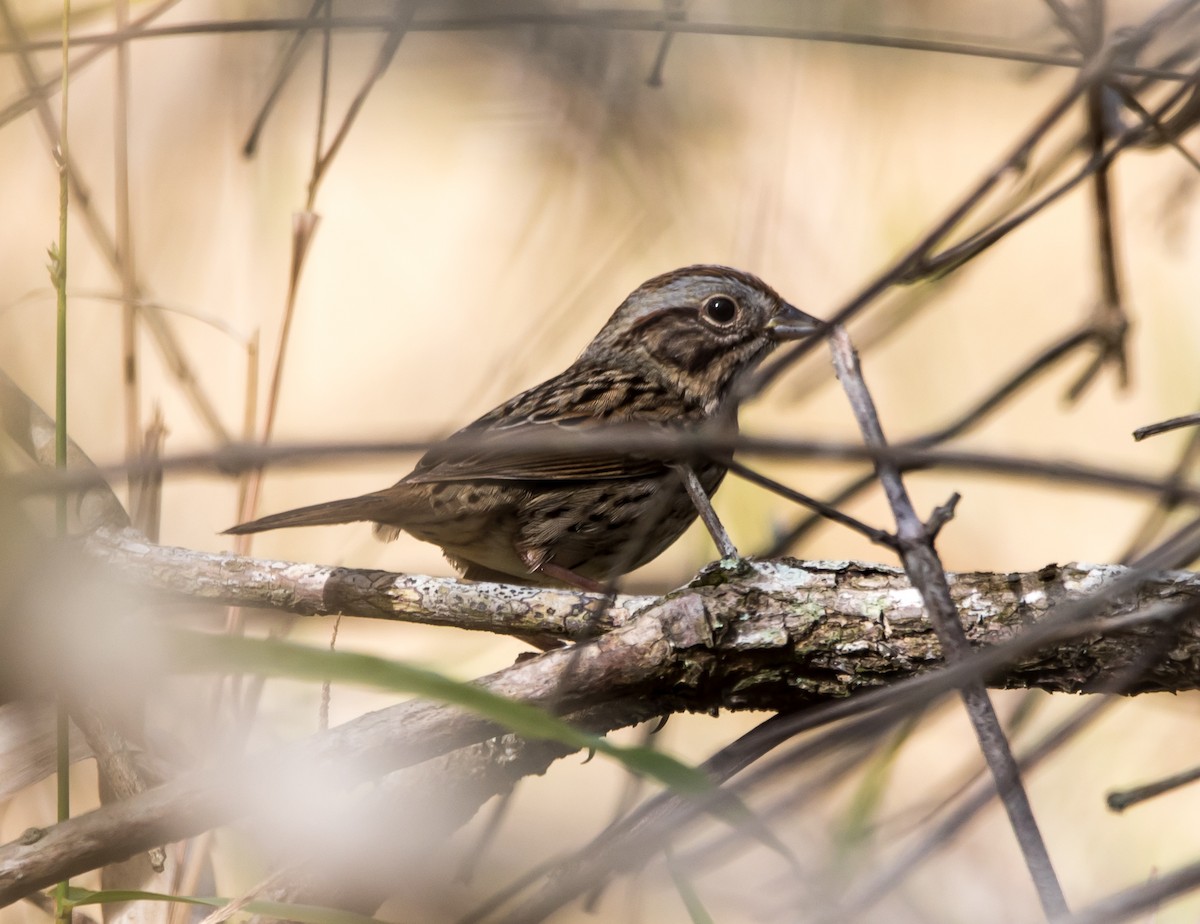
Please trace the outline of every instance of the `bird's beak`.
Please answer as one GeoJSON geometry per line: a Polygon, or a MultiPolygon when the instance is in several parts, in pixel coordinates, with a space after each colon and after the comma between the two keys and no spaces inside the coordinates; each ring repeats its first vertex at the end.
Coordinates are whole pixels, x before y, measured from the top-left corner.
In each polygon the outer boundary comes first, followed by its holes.
{"type": "Polygon", "coordinates": [[[824,328],[824,323],[818,319],[801,311],[793,306],[785,303],[781,311],[767,322],[766,329],[778,340],[790,340],[799,339],[813,334],[824,328]]]}

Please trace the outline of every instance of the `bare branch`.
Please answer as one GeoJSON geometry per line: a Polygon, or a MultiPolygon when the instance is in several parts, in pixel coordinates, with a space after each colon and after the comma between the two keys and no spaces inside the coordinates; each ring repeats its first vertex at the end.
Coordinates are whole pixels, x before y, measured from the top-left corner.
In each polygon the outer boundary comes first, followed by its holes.
{"type": "MultiPolygon", "coordinates": [[[[942,665],[939,647],[914,590],[898,570],[850,563],[808,564],[759,563],[742,575],[718,570],[703,574],[696,586],[650,605],[597,640],[530,659],[479,681],[491,691],[534,705],[551,702],[566,715],[595,704],[641,698],[663,711],[726,708],[765,708],[788,711],[876,687],[876,695],[908,708],[982,675],[1002,685],[1078,691],[1102,691],[1156,634],[1162,620],[1176,621],[1193,610],[1200,577],[1174,572],[1153,580],[1121,568],[1053,568],[1029,575],[957,575],[950,582],[954,603],[966,616],[968,641],[981,650],[953,668],[927,672],[942,665]],[[747,613],[746,594],[753,594],[757,608],[747,613]]],[[[264,810],[264,792],[289,793],[288,776],[316,767],[336,767],[332,790],[495,736],[496,726],[447,707],[415,701],[381,710],[314,736],[300,745],[214,772],[192,772],[147,792],[45,830],[35,843],[0,847],[0,901],[9,901],[67,875],[264,810]]],[[[345,572],[343,591],[364,575],[375,576],[362,612],[378,616],[382,599],[429,622],[449,622],[458,614],[491,605],[476,625],[561,626],[572,602],[604,600],[604,596],[558,592],[566,605],[540,619],[529,619],[529,589],[513,588],[509,604],[496,585],[438,581],[426,601],[399,575],[392,591],[379,582],[380,572],[345,572]]],[[[260,584],[255,599],[306,613],[328,608],[321,571],[328,577],[333,569],[273,566],[246,559],[191,554],[204,575],[222,560],[227,580],[201,592],[221,600],[242,578],[260,584]]],[[[140,573],[150,587],[184,593],[189,582],[204,589],[205,581],[187,575],[187,552],[124,546],[124,539],[110,546],[109,561],[128,577],[140,573]]],[[[1139,690],[1196,688],[1199,632],[1182,626],[1179,646],[1140,675],[1139,690]]],[[[350,612],[353,595],[340,592],[339,608],[350,612]]]]}
{"type": "MultiPolygon", "coordinates": [[[[1066,901],[1032,811],[1017,764],[981,679],[962,687],[961,694],[1028,867],[1046,915],[1052,919],[1068,911],[1066,901]]],[[[916,513],[898,468],[883,461],[877,463],[877,472],[896,519],[898,541],[905,571],[919,592],[950,663],[965,656],[969,645],[951,594],[947,574],[934,547],[934,536],[916,513]]],[[[887,445],[874,404],[862,376],[856,353],[844,329],[836,330],[831,339],[835,367],[867,443],[874,446],[887,445]]]]}

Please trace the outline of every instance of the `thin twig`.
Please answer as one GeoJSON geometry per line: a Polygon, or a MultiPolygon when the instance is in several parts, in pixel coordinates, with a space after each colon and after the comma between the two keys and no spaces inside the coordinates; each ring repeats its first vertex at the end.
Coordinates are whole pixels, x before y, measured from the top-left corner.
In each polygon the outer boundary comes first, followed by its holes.
{"type": "MultiPolygon", "coordinates": [[[[116,245],[120,260],[120,281],[122,296],[125,301],[122,307],[122,384],[124,396],[126,458],[133,458],[142,448],[140,397],[139,358],[137,348],[137,310],[133,302],[137,295],[136,277],[130,225],[129,171],[128,143],[129,139],[128,111],[130,86],[129,50],[126,43],[116,45],[114,103],[114,184],[116,245]]],[[[114,11],[117,30],[121,31],[127,26],[129,17],[128,0],[114,0],[114,11]]],[[[131,512],[139,506],[136,483],[130,479],[129,486],[131,512]]]]}
{"type": "Polygon", "coordinates": [[[1106,805],[1115,812],[1121,812],[1132,806],[1187,785],[1200,779],[1200,767],[1196,767],[1169,776],[1150,784],[1146,784],[1124,790],[1110,792],[1106,797],[1106,805]]]}
{"type": "MultiPolygon", "coordinates": [[[[978,401],[942,427],[901,444],[914,447],[931,448],[973,429],[1020,391],[1024,386],[1090,341],[1093,334],[1090,322],[1086,327],[1071,333],[1051,344],[978,401]]],[[[827,517],[821,510],[837,511],[841,506],[875,483],[876,477],[873,471],[858,477],[844,486],[827,501],[812,500],[814,505],[821,505],[818,513],[804,518],[788,531],[774,540],[771,546],[761,553],[764,557],[776,557],[786,553],[827,517]]],[[[796,501],[809,506],[797,496],[796,501]]],[[[864,524],[867,530],[875,529],[864,524]]]]}
{"type": "MultiPolygon", "coordinates": [[[[982,681],[977,680],[964,685],[960,691],[982,749],[997,786],[1047,918],[1052,919],[1067,912],[1066,902],[1020,778],[1020,771],[982,681]]],[[[894,514],[905,571],[920,594],[950,664],[965,656],[969,649],[944,570],[927,529],[914,510],[898,467],[880,460],[875,467],[894,514]]],[[[866,443],[882,447],[887,443],[873,402],[861,373],[856,354],[844,328],[838,328],[830,338],[836,372],[848,396],[866,443]]]]}
{"type": "MultiPolygon", "coordinates": [[[[161,316],[154,312],[142,312],[142,317],[168,367],[212,435],[220,442],[228,441],[230,435],[221,422],[213,402],[201,386],[191,364],[175,336],[161,316]]],[[[43,85],[34,60],[27,49],[37,43],[25,43],[23,28],[12,12],[8,0],[0,0],[0,23],[18,42],[17,64],[27,89],[37,97],[33,104],[41,129],[53,151],[58,151],[62,143],[58,125],[44,95],[36,94],[37,89],[43,85]]],[[[65,167],[73,207],[78,212],[89,235],[115,274],[121,277],[123,255],[91,202],[92,196],[74,159],[66,154],[65,167]]],[[[132,300],[126,303],[137,304],[141,297],[141,288],[137,287],[132,300]]],[[[65,81],[69,71],[61,72],[65,81]]]]}
{"type": "Polygon", "coordinates": [[[1133,433],[1134,440],[1140,441],[1148,437],[1181,428],[1193,426],[1200,424],[1200,413],[1196,413],[1173,418],[1138,428],[1133,433]]]}
{"type": "Polygon", "coordinates": [[[1072,915],[1068,915],[1055,920],[1054,924],[1116,924],[1134,919],[1141,913],[1157,908],[1165,902],[1195,889],[1200,883],[1200,860],[1164,874],[1160,874],[1143,883],[1118,892],[1109,898],[1103,899],[1072,915]]]}
{"type": "MultiPolygon", "coordinates": [[[[1045,460],[1026,456],[974,451],[909,448],[904,446],[870,447],[848,442],[760,437],[707,431],[670,433],[636,426],[615,425],[584,433],[515,433],[503,435],[501,444],[484,434],[478,440],[463,438],[461,446],[499,451],[542,451],[573,455],[591,455],[598,449],[608,452],[652,453],[666,460],[693,458],[702,453],[726,457],[734,451],[766,457],[825,459],[852,462],[886,460],[902,469],[932,468],[1005,474],[1009,476],[1088,485],[1116,491],[1158,494],[1170,483],[1166,480],[1079,462],[1045,460]]],[[[431,440],[274,445],[232,444],[210,451],[178,454],[158,460],[98,466],[93,470],[41,471],[0,475],[0,491],[17,497],[107,486],[108,481],[131,472],[196,472],[228,477],[268,464],[283,467],[303,466],[334,458],[353,459],[416,453],[430,448],[431,440]]],[[[1200,501],[1200,487],[1175,486],[1181,500],[1200,501]]]]}
{"type": "MultiPolygon", "coordinates": [[[[343,119],[327,149],[318,157],[309,183],[308,200],[308,210],[312,209],[320,185],[353,125],[373,86],[386,72],[394,56],[410,27],[417,5],[415,0],[396,0],[396,11],[387,28],[385,37],[377,55],[374,66],[348,107],[343,119]]],[[[327,19],[325,25],[327,32],[333,30],[332,19],[327,19]]]]}
{"type": "MultiPolygon", "coordinates": [[[[912,845],[896,857],[872,869],[869,879],[857,888],[838,908],[840,922],[850,920],[868,910],[898,885],[918,867],[937,852],[949,847],[960,832],[996,797],[995,779],[988,778],[978,786],[943,819],[923,834],[918,843],[912,845]]],[[[1038,741],[1019,761],[1021,772],[1028,773],[1068,742],[1117,701],[1112,697],[1100,697],[1082,706],[1038,741]]]]}
{"type": "MultiPolygon", "coordinates": [[[[518,882],[526,888],[543,876],[547,879],[541,890],[498,920],[504,924],[540,921],[572,899],[594,888],[614,873],[639,868],[669,840],[709,810],[704,800],[682,797],[669,790],[648,799],[640,808],[609,826],[576,853],[548,868],[538,867],[539,876],[523,876],[518,882]]],[[[763,756],[803,731],[817,729],[837,721],[849,709],[858,714],[858,702],[833,704],[799,713],[774,715],[706,760],[700,768],[715,783],[723,783],[760,760],[763,756]]],[[[500,900],[508,901],[517,891],[510,887],[490,897],[457,924],[476,924],[492,913],[500,900]]],[[[868,710],[856,723],[844,723],[831,733],[842,740],[848,736],[846,725],[853,724],[856,732],[869,723],[873,735],[885,720],[868,710]]],[[[831,736],[804,743],[801,748],[813,751],[823,748],[831,736]]]]}
{"type": "MultiPolygon", "coordinates": [[[[83,49],[80,35],[72,37],[72,48],[83,50],[74,56],[69,66],[69,76],[75,76],[115,47],[134,38],[151,23],[177,5],[182,0],[162,0],[159,4],[118,32],[111,34],[110,40],[94,44],[89,48],[83,49]]],[[[37,106],[39,103],[60,90],[62,73],[54,73],[44,78],[36,87],[27,88],[24,96],[0,110],[0,128],[37,106]]],[[[39,50],[33,46],[40,43],[42,51],[54,48],[53,42],[33,43],[20,36],[10,35],[8,54],[39,50]]]]}
{"type": "MultiPolygon", "coordinates": [[[[659,13],[626,13],[601,11],[596,13],[520,13],[443,18],[431,17],[413,21],[410,32],[454,32],[510,29],[528,26],[553,27],[580,27],[618,31],[661,33],[668,30],[682,34],[781,39],[954,55],[1072,69],[1083,67],[1086,62],[1078,56],[1002,47],[969,37],[958,40],[932,39],[919,35],[857,33],[848,31],[721,22],[690,21],[665,25],[659,13]]],[[[73,37],[73,46],[110,46],[119,41],[194,36],[279,32],[294,32],[308,25],[307,17],[282,17],[274,18],[202,21],[129,30],[125,33],[94,33],[73,37]]],[[[395,16],[334,16],[330,24],[335,31],[378,32],[392,27],[395,16]]],[[[1121,63],[1114,65],[1114,73],[1164,80],[1189,80],[1187,74],[1169,68],[1121,63]]],[[[52,40],[0,41],[0,55],[22,49],[35,52],[56,48],[52,40]]],[[[1148,31],[1154,31],[1184,13],[1174,3],[1162,7],[1161,16],[1149,22],[1148,31]]]]}
{"type": "MultiPolygon", "coordinates": [[[[1077,172],[1007,219],[956,244],[950,246],[937,255],[929,257],[909,273],[902,276],[903,281],[912,281],[927,276],[945,273],[980,255],[1015,229],[1067,194],[1097,171],[1111,163],[1119,153],[1133,146],[1143,134],[1144,126],[1136,126],[1120,134],[1103,154],[1089,158],[1077,172]]],[[[1151,116],[1152,120],[1174,107],[1178,101],[1191,91],[1186,85],[1178,88],[1151,116]]]]}
{"type": "Polygon", "coordinates": [[[1145,127],[1145,137],[1138,141],[1138,147],[1144,149],[1165,146],[1170,146],[1195,172],[1200,172],[1200,160],[1180,142],[1181,133],[1193,127],[1200,118],[1200,86],[1194,85],[1179,111],[1170,116],[1165,117],[1149,112],[1127,87],[1119,83],[1111,85],[1120,96],[1123,103],[1139,117],[1145,127]]]}
{"type": "MultiPolygon", "coordinates": [[[[1107,84],[1099,83],[1090,88],[1086,97],[1087,133],[1093,159],[1098,165],[1092,175],[1093,199],[1097,240],[1097,249],[1102,291],[1097,314],[1096,328],[1101,334],[1096,360],[1068,390],[1068,399],[1074,401],[1081,395],[1105,364],[1113,363],[1117,369],[1119,384],[1123,387],[1128,384],[1127,330],[1129,326],[1123,303],[1114,230],[1114,209],[1111,190],[1111,159],[1103,156],[1106,143],[1110,134],[1106,106],[1107,84]]],[[[1098,52],[1104,39],[1105,23],[1105,0],[1089,0],[1088,31],[1088,53],[1098,52]]]]}
{"type": "Polygon", "coordinates": [[[738,551],[713,508],[710,500],[692,467],[687,464],[679,464],[675,466],[683,480],[685,488],[702,521],[706,527],[722,560],[731,560],[739,558],[738,551]]]}
{"type": "MultiPolygon", "coordinates": [[[[933,249],[960,224],[1004,177],[1018,173],[1028,161],[1034,148],[1080,97],[1108,78],[1117,59],[1144,45],[1159,30],[1188,12],[1197,0],[1170,0],[1135,28],[1104,43],[1080,71],[1071,87],[1040,117],[1026,134],[972,190],[912,246],[840,308],[826,321],[830,326],[843,325],[896,283],[938,274],[981,252],[1055,200],[1101,165],[1093,160],[1074,178],[1017,215],[988,232],[977,234],[963,244],[955,245],[936,257],[931,256],[933,249]]],[[[739,396],[743,399],[761,392],[771,382],[812,349],[816,338],[809,338],[786,351],[746,380],[739,396]]],[[[1134,142],[1137,133],[1130,131],[1122,136],[1124,143],[1115,144],[1108,154],[1109,159],[1125,146],[1134,142]]],[[[1186,85],[1177,95],[1188,92],[1186,85]]]]}
{"type": "MultiPolygon", "coordinates": [[[[55,410],[55,468],[65,469],[68,459],[68,380],[67,376],[68,342],[67,320],[68,312],[67,286],[68,272],[68,210],[70,195],[70,152],[68,140],[70,17],[70,0],[63,0],[61,16],[61,69],[62,79],[57,144],[52,146],[59,179],[57,242],[51,246],[49,268],[56,294],[55,410]]],[[[56,819],[60,824],[71,817],[70,749],[71,721],[67,697],[59,693],[55,705],[56,733],[56,819]]],[[[54,917],[61,924],[70,924],[71,908],[67,901],[70,881],[65,876],[56,883],[54,917]]],[[[55,498],[55,534],[60,540],[67,536],[68,499],[64,494],[55,498]]],[[[5,20],[15,22],[5,0],[0,0],[5,20]]],[[[32,83],[28,71],[25,75],[27,83],[32,83]]],[[[26,69],[33,67],[30,61],[26,61],[26,69]]]]}
{"type": "Polygon", "coordinates": [[[1084,45],[1084,30],[1076,15],[1075,11],[1066,6],[1063,0],[1043,0],[1046,6],[1051,10],[1060,26],[1067,32],[1081,52],[1085,52],[1084,45]]]}
{"type": "Polygon", "coordinates": [[[684,7],[684,0],[663,0],[664,29],[650,74],[647,80],[647,84],[652,87],[661,87],[663,82],[662,76],[666,58],[675,35],[675,31],[669,27],[673,21],[680,21],[685,18],[684,7]]]}
{"type": "MultiPolygon", "coordinates": [[[[811,497],[757,472],[736,460],[730,463],[730,471],[749,481],[814,511],[817,517],[834,522],[847,527],[876,543],[895,550],[899,549],[895,537],[886,531],[874,527],[844,513],[836,507],[811,497]]],[[[868,482],[874,482],[874,476],[870,476],[868,482]]]]}
{"type": "MultiPolygon", "coordinates": [[[[866,911],[903,880],[918,866],[935,853],[951,844],[956,835],[996,796],[995,781],[989,780],[980,786],[915,844],[881,867],[874,869],[867,882],[859,886],[841,909],[848,916],[866,911]]],[[[1127,666],[1115,680],[1113,692],[1084,705],[1048,732],[1019,759],[1021,772],[1028,773],[1097,720],[1099,716],[1117,702],[1116,696],[1135,689],[1140,683],[1147,667],[1159,657],[1168,652],[1178,638],[1179,623],[1167,623],[1157,640],[1147,649],[1142,658],[1127,666]]]]}
{"type": "Polygon", "coordinates": [[[294,72],[300,61],[300,51],[309,32],[314,26],[314,21],[324,5],[327,14],[332,6],[331,0],[313,0],[301,26],[296,30],[287,48],[282,55],[270,88],[243,145],[242,152],[244,157],[252,157],[256,152],[259,140],[267,120],[287,81],[294,72]]]}
{"type": "Polygon", "coordinates": [[[1200,456],[1200,429],[1194,430],[1182,450],[1176,463],[1165,481],[1163,490],[1156,502],[1154,507],[1147,515],[1119,559],[1123,562],[1127,562],[1146,547],[1164,526],[1171,513],[1177,509],[1186,499],[1179,494],[1179,488],[1186,483],[1188,475],[1192,470],[1200,456]]]}
{"type": "MultiPolygon", "coordinates": [[[[929,255],[937,244],[950,234],[1002,179],[1019,171],[1029,158],[1033,149],[1079,98],[1095,83],[1102,80],[1116,52],[1115,46],[1111,45],[1083,68],[1070,88],[1060,96],[1009,151],[946,215],[828,319],[830,328],[847,323],[884,292],[902,280],[930,273],[929,255]]],[[[746,398],[759,393],[788,368],[813,348],[817,338],[810,338],[795,345],[761,368],[756,375],[747,379],[740,397],[746,398]]]]}

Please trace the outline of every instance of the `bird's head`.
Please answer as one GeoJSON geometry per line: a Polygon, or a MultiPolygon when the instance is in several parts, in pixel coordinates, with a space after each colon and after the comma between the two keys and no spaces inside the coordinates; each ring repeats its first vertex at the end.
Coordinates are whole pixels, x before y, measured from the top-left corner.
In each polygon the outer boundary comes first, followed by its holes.
{"type": "Polygon", "coordinates": [[[822,322],[785,302],[770,286],[751,274],[718,265],[697,265],[678,269],[646,281],[629,295],[582,354],[581,359],[606,365],[623,364],[663,377],[712,413],[723,403],[737,377],[752,368],[782,341],[802,338],[818,331],[822,322]]]}

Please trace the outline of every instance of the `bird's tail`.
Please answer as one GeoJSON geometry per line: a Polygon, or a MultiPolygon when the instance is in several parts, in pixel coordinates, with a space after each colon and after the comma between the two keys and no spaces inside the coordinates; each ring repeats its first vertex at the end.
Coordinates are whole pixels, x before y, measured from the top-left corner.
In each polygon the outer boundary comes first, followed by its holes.
{"type": "Polygon", "coordinates": [[[378,494],[367,494],[360,496],[326,502],[269,515],[252,521],[236,525],[224,531],[224,534],[240,535],[290,527],[340,524],[361,521],[374,520],[382,514],[381,499],[378,494]]]}

